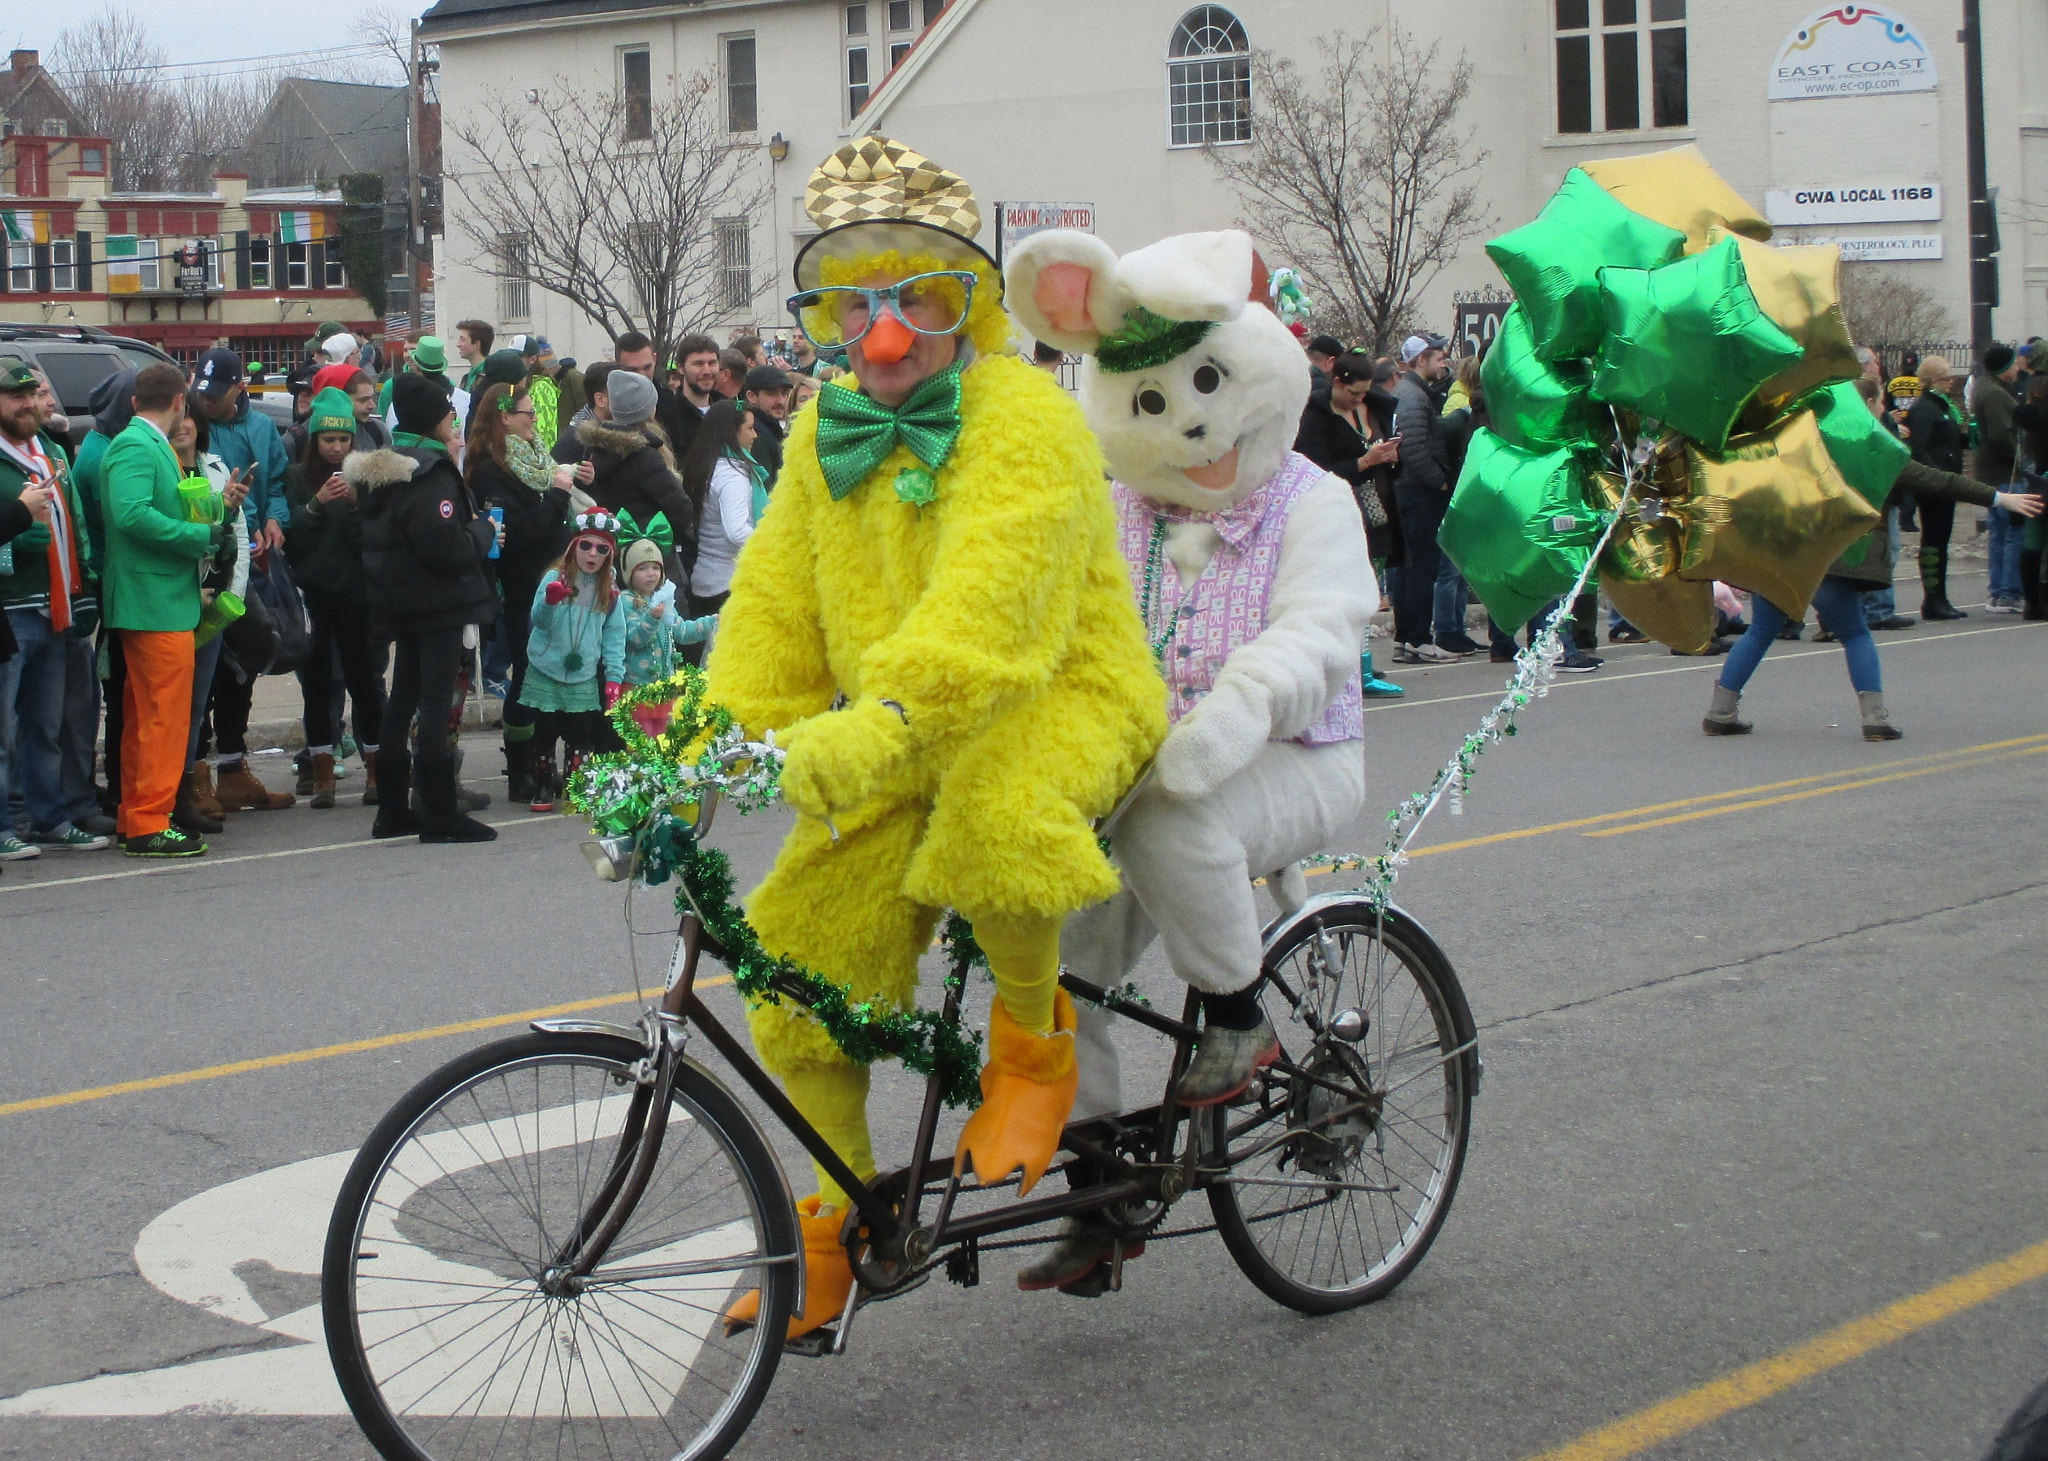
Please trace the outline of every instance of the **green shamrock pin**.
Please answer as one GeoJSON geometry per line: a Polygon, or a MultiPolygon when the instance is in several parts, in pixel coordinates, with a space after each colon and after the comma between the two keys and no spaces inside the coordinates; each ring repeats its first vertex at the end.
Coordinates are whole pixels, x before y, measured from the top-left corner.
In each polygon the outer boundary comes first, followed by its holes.
{"type": "Polygon", "coordinates": [[[572,675],[581,670],[583,659],[579,652],[573,650],[564,655],[564,668],[572,675]]]}
{"type": "Polygon", "coordinates": [[[932,503],[936,497],[936,479],[932,472],[920,465],[902,468],[895,479],[894,488],[896,496],[903,502],[919,508],[932,503]]]}

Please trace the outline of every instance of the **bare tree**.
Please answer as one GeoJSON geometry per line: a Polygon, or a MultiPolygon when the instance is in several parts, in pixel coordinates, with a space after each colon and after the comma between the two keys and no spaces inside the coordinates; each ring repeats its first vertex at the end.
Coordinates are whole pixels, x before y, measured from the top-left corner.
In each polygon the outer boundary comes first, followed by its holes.
{"type": "Polygon", "coordinates": [[[131,12],[110,5],[79,25],[61,31],[53,48],[51,70],[81,113],[90,133],[108,138],[113,152],[113,186],[120,191],[176,187],[186,132],[177,99],[162,83],[168,54],[150,37],[146,25],[131,12]]]}
{"type": "Polygon", "coordinates": [[[1382,354],[1414,324],[1419,296],[1468,241],[1485,233],[1493,224],[1469,179],[1487,155],[1457,123],[1471,86],[1473,67],[1462,52],[1447,68],[1440,65],[1438,44],[1423,45],[1396,24],[1387,35],[1384,59],[1375,56],[1376,29],[1360,40],[1338,31],[1314,41],[1323,65],[1313,81],[1291,59],[1260,51],[1253,56],[1253,140],[1245,146],[1206,148],[1209,159],[1249,214],[1245,227],[1275,241],[1312,285],[1319,323],[1382,354]]]}
{"type": "Polygon", "coordinates": [[[637,329],[665,348],[689,330],[753,296],[752,272],[721,255],[720,222],[752,220],[770,201],[752,149],[732,145],[723,127],[712,77],[699,72],[682,79],[673,98],[629,104],[615,96],[594,96],[561,77],[530,99],[517,93],[451,131],[467,155],[452,154],[446,176],[461,197],[456,212],[480,255],[493,261],[501,274],[516,277],[566,300],[614,338],[637,329]]]}
{"type": "Polygon", "coordinates": [[[1888,367],[1897,364],[1905,350],[1920,351],[1951,341],[1955,322],[1933,293],[1885,263],[1851,262],[1842,264],[1839,277],[1839,301],[1853,341],[1876,351],[1888,367]]]}
{"type": "Polygon", "coordinates": [[[350,26],[353,42],[371,49],[357,69],[365,73],[335,79],[362,80],[379,84],[404,84],[411,71],[411,22],[404,13],[389,6],[380,5],[364,10],[350,26]]]}

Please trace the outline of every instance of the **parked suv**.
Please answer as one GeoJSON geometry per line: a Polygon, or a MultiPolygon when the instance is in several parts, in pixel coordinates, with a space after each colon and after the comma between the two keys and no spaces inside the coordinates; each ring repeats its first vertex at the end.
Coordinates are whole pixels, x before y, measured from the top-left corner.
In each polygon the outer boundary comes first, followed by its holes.
{"type": "MultiPolygon", "coordinates": [[[[70,423],[70,441],[75,448],[93,428],[88,399],[101,382],[125,367],[139,370],[154,363],[178,364],[171,356],[149,342],[113,335],[91,327],[46,327],[0,324],[0,369],[21,360],[44,371],[70,423]]],[[[257,409],[272,417],[281,429],[291,424],[290,396],[252,396],[257,409]]]]}

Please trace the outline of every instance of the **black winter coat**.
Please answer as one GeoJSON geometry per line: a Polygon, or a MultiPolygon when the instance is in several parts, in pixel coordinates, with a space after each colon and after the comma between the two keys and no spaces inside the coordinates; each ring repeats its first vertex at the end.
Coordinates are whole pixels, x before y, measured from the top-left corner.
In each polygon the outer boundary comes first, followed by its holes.
{"type": "Polygon", "coordinates": [[[1955,418],[1960,406],[1952,408],[1932,391],[1924,391],[1907,410],[1905,418],[1907,441],[1913,459],[1942,472],[1961,473],[1964,469],[1964,454],[1968,443],[1965,426],[1955,418]]]}
{"type": "Polygon", "coordinates": [[[1360,470],[1357,464],[1366,451],[1366,445],[1353,425],[1332,409],[1327,391],[1318,400],[1313,394],[1303,411],[1293,449],[1321,467],[1356,487],[1367,479],[1368,474],[1360,470]]]}
{"type": "Polygon", "coordinates": [[[286,529],[286,554],[299,587],[310,597],[363,603],[367,596],[363,560],[363,536],[360,500],[362,489],[358,487],[359,502],[317,503],[314,498],[329,474],[323,465],[309,470],[303,461],[296,461],[286,470],[285,489],[292,516],[286,529]]]}
{"type": "Polygon", "coordinates": [[[426,450],[393,448],[348,456],[342,475],[357,487],[362,501],[365,576],[374,623],[380,632],[395,635],[494,622],[499,603],[488,576],[488,551],[494,537],[494,524],[477,514],[466,486],[446,454],[426,450]]]}
{"type": "Polygon", "coordinates": [[[553,486],[536,493],[509,469],[486,455],[475,461],[469,486],[480,508],[499,507],[504,515],[505,540],[496,566],[509,600],[521,591],[527,606],[544,573],[560,559],[571,537],[569,494],[553,486]]]}
{"type": "Polygon", "coordinates": [[[753,459],[764,468],[768,475],[768,486],[772,488],[783,464],[784,444],[787,433],[787,422],[777,422],[764,411],[756,410],[752,414],[757,432],[756,440],[751,452],[753,459]]]}
{"type": "MultiPolygon", "coordinates": [[[[16,498],[0,503],[0,545],[29,530],[34,523],[27,507],[16,498]]],[[[18,651],[18,642],[5,614],[0,614],[0,664],[12,659],[18,651]]]]}
{"type": "Polygon", "coordinates": [[[623,430],[603,421],[582,422],[576,433],[596,474],[584,491],[609,513],[630,512],[643,529],[655,513],[665,513],[673,533],[676,556],[684,571],[694,566],[696,554],[696,519],[689,500],[671,460],[655,437],[636,430],[623,430]]]}

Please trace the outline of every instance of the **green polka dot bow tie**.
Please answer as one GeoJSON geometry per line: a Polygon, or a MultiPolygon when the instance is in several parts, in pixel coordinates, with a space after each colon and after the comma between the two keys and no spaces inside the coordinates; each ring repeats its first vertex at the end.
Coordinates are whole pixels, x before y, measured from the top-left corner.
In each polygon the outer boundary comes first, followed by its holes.
{"type": "Polygon", "coordinates": [[[857,391],[828,384],[818,396],[817,454],[832,499],[843,500],[890,454],[899,439],[932,472],[943,466],[960,434],[961,368],[957,363],[922,382],[900,408],[893,409],[857,391]]]}

